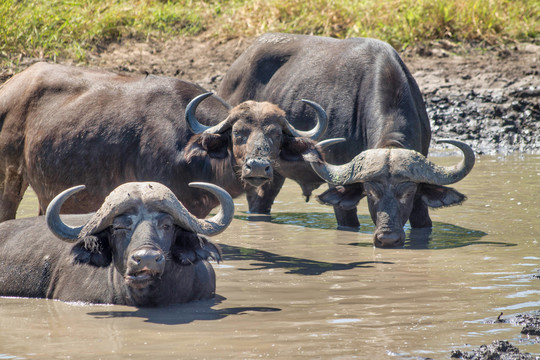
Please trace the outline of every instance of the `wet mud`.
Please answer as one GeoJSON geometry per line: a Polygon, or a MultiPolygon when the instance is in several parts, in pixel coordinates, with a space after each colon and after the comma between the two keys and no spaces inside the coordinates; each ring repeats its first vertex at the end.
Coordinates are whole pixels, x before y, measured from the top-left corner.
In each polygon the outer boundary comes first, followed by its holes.
{"type": "Polygon", "coordinates": [[[488,345],[483,345],[478,348],[471,351],[466,351],[456,350],[452,351],[451,356],[452,359],[477,360],[535,360],[539,358],[528,353],[521,353],[519,349],[507,341],[494,341],[488,345]]]}

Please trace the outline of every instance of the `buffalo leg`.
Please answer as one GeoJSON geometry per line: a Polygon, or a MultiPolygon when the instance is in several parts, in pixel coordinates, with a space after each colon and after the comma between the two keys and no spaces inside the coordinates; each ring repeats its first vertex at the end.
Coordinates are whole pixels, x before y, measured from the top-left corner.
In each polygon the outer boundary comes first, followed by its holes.
{"type": "Polygon", "coordinates": [[[279,192],[284,184],[285,178],[279,174],[275,173],[274,177],[272,182],[265,184],[260,187],[256,188],[251,186],[246,189],[246,194],[250,213],[265,214],[269,214],[271,210],[272,205],[279,192]]]}
{"type": "Polygon", "coordinates": [[[346,209],[348,210],[343,209],[338,206],[334,206],[334,210],[338,226],[338,228],[359,228],[360,226],[357,214],[357,210],[355,206],[353,209],[346,209]]]}
{"type": "Polygon", "coordinates": [[[22,174],[18,171],[16,166],[8,165],[4,174],[0,174],[0,222],[12,219],[15,219],[17,210],[28,184],[25,183],[22,174]]]}
{"type": "Polygon", "coordinates": [[[414,202],[410,217],[409,216],[409,221],[412,228],[425,228],[432,227],[432,222],[430,218],[428,208],[422,200],[421,197],[417,197],[414,202]]]}

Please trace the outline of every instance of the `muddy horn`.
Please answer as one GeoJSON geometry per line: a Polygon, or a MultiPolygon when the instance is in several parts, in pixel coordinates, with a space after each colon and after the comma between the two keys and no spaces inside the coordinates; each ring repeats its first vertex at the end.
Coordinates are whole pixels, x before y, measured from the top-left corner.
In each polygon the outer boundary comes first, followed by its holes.
{"type": "Polygon", "coordinates": [[[439,143],[446,143],[451,144],[457,147],[463,152],[464,156],[463,160],[455,166],[447,167],[441,167],[434,164],[428,160],[421,154],[413,150],[401,149],[372,149],[364,151],[355,157],[351,162],[341,165],[334,165],[323,162],[307,159],[310,163],[314,171],[324,180],[329,183],[336,185],[344,185],[352,183],[361,182],[377,176],[382,169],[378,166],[373,166],[374,163],[378,163],[389,155],[393,151],[402,169],[402,175],[407,177],[412,181],[419,183],[424,183],[440,185],[446,185],[458,182],[462,179],[472,170],[475,160],[475,156],[473,150],[466,144],[456,140],[442,139],[437,141],[439,143]],[[375,159],[380,156],[382,159],[375,159]]]}
{"type": "Polygon", "coordinates": [[[189,186],[206,190],[213,194],[218,200],[221,207],[218,213],[209,219],[200,219],[192,215],[189,219],[191,227],[196,233],[210,236],[217,235],[226,229],[232,221],[234,213],[234,203],[229,193],[221,187],[210,183],[200,182],[191,182],[189,186]]]}
{"type": "Polygon", "coordinates": [[[109,194],[100,208],[84,226],[72,227],[63,223],[59,216],[60,208],[70,195],[82,190],[85,186],[79,186],[66,190],[53,199],[47,210],[47,220],[49,227],[54,234],[61,239],[68,242],[75,242],[78,238],[98,233],[110,226],[115,217],[143,204],[151,205],[154,209],[168,213],[173,217],[176,225],[199,234],[211,236],[218,234],[227,228],[233,218],[234,212],[234,203],[228,192],[216,185],[207,183],[192,183],[188,185],[209,191],[219,200],[221,208],[217,214],[209,219],[200,219],[191,214],[168,188],[160,183],[151,182],[143,183],[127,183],[120,186],[109,194]]]}
{"type": "Polygon", "coordinates": [[[417,172],[418,174],[418,178],[413,178],[413,181],[439,185],[446,185],[455,183],[463,179],[473,168],[475,161],[475,157],[474,152],[470,146],[460,141],[448,139],[442,139],[435,141],[438,143],[447,143],[458,147],[462,152],[464,157],[457,165],[446,167],[437,166],[424,157],[420,160],[421,170],[417,172]]]}
{"type": "Polygon", "coordinates": [[[74,227],[65,224],[60,218],[60,210],[64,202],[72,195],[86,188],[84,185],[79,185],[63,191],[52,200],[48,206],[46,212],[46,220],[49,228],[53,233],[56,236],[62,240],[72,243],[76,241],[83,227],[84,226],[74,227]]]}

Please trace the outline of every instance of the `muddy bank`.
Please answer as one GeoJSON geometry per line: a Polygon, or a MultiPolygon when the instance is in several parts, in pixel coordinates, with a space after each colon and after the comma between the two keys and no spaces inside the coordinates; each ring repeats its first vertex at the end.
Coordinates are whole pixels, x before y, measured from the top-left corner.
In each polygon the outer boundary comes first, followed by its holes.
{"type": "MultiPolygon", "coordinates": [[[[424,96],[432,125],[432,131],[435,138],[452,138],[466,141],[480,154],[506,154],[514,152],[540,153],[540,44],[517,44],[509,47],[477,50],[442,41],[423,48],[410,49],[402,53],[402,57],[417,81],[424,96]]],[[[112,44],[105,49],[88,55],[88,65],[123,73],[135,73],[171,76],[195,82],[209,90],[215,91],[229,66],[253,42],[252,38],[239,38],[226,41],[219,41],[199,37],[177,39],[165,42],[147,42],[141,43],[125,42],[112,44]]],[[[6,79],[11,75],[39,59],[22,59],[20,69],[0,69],[0,82],[6,79]]]]}
{"type": "Polygon", "coordinates": [[[507,341],[494,341],[488,345],[483,345],[476,349],[469,351],[453,350],[450,357],[453,359],[476,360],[537,360],[537,357],[528,353],[521,353],[519,349],[507,341]]]}

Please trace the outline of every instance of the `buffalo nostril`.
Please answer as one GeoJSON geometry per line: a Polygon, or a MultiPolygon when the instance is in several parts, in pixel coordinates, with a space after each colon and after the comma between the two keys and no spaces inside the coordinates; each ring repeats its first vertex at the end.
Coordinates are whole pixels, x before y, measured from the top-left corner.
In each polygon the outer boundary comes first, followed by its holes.
{"type": "Polygon", "coordinates": [[[380,232],[382,233],[378,233],[375,237],[375,245],[378,247],[393,247],[398,246],[402,244],[404,240],[404,238],[401,234],[393,232],[380,232]]]}
{"type": "Polygon", "coordinates": [[[265,167],[265,171],[268,172],[270,171],[270,166],[269,165],[265,167]]]}

